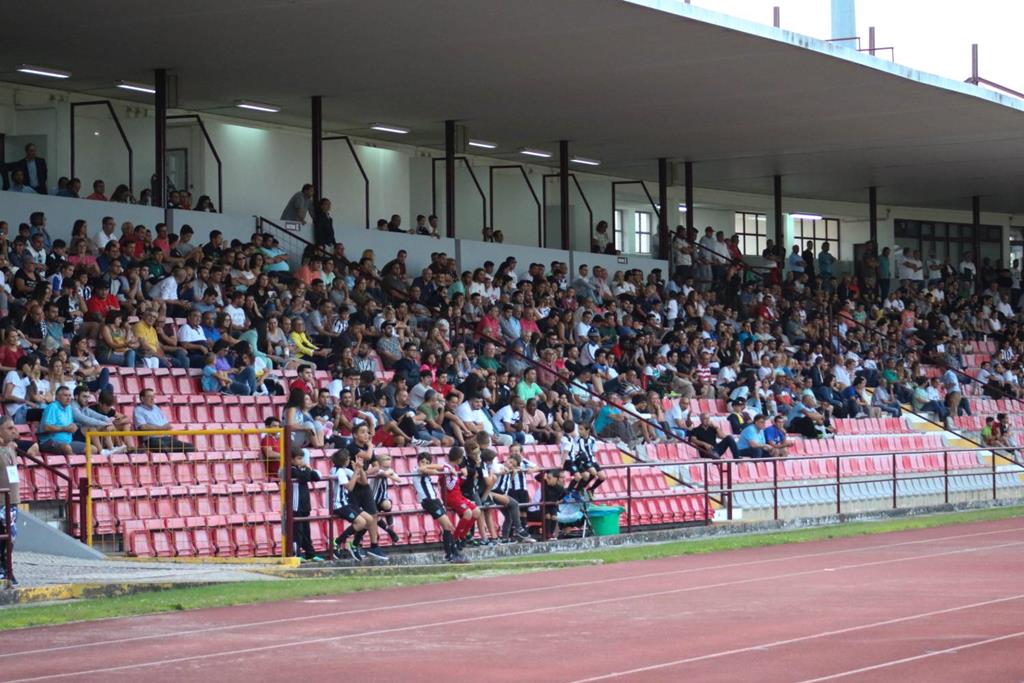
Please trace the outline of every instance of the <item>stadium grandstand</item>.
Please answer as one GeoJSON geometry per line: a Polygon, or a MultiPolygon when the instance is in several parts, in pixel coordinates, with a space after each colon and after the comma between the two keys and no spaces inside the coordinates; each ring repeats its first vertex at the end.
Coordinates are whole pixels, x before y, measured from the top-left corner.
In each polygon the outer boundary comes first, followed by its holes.
{"type": "Polygon", "coordinates": [[[43,2],[20,7],[14,25],[49,27],[45,43],[25,32],[0,45],[0,363],[3,415],[0,419],[0,578],[13,587],[17,516],[37,518],[111,557],[178,560],[298,557],[306,564],[378,565],[415,556],[455,564],[545,550],[564,540],[614,534],[668,538],[677,530],[1022,499],[1024,411],[1021,267],[1024,203],[1016,183],[1022,101],[1006,93],[908,70],[880,53],[745,22],[670,0],[465,3],[222,1],[215,9],[187,0],[162,9],[127,7],[124,21],[95,22],[96,3],[79,3],[54,17],[43,2]]]}

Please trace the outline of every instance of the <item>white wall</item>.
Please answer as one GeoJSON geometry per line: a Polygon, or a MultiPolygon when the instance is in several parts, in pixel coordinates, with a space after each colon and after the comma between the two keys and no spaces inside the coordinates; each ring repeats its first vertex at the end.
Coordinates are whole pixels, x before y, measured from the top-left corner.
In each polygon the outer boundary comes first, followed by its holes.
{"type": "Polygon", "coordinates": [[[118,224],[118,235],[120,235],[120,224],[126,220],[138,225],[145,225],[151,229],[158,223],[164,221],[164,211],[157,208],[126,204],[7,192],[0,192],[0,219],[10,223],[10,235],[16,235],[18,223],[27,223],[32,212],[41,210],[46,214],[48,230],[53,238],[68,241],[74,221],[78,219],[85,219],[88,224],[88,231],[91,236],[98,234],[104,216],[112,216],[118,224]]]}

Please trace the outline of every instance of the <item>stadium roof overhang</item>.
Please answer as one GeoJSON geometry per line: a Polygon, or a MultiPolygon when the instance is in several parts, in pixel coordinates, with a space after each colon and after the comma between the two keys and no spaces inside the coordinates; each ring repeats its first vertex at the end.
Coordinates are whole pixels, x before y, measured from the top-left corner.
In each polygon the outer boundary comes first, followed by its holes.
{"type": "Polygon", "coordinates": [[[773,174],[783,174],[786,196],[863,202],[873,184],[882,204],[968,209],[971,195],[981,195],[985,210],[1024,214],[1024,103],[1015,98],[915,71],[840,46],[713,13],[673,0],[374,0],[190,0],[142,5],[132,0],[87,0],[74,3],[26,3],[8,14],[0,56],[4,80],[37,84],[40,80],[12,72],[18,63],[38,63],[74,71],[66,87],[95,96],[132,97],[112,87],[116,80],[152,82],[152,68],[165,67],[178,75],[180,107],[309,127],[309,95],[323,95],[326,129],[374,138],[368,124],[383,121],[411,128],[401,142],[440,147],[445,118],[466,124],[472,137],[499,143],[496,155],[518,159],[521,146],[557,151],[557,140],[570,139],[573,153],[602,161],[601,173],[653,180],[658,157],[693,162],[698,187],[770,194],[773,174]],[[246,114],[232,106],[237,99],[263,101],[282,106],[280,115],[246,114]]]}

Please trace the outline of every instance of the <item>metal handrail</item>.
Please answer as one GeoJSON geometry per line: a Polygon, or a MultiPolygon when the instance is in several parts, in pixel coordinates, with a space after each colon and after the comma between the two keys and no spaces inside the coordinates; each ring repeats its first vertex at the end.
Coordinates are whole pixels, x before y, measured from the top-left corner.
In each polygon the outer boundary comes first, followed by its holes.
{"type": "MultiPolygon", "coordinates": [[[[773,495],[773,518],[779,520],[780,492],[802,489],[813,489],[834,486],[836,491],[836,514],[842,514],[843,484],[889,484],[892,488],[892,507],[897,509],[899,502],[898,482],[944,479],[943,498],[945,504],[949,504],[950,480],[978,476],[985,466],[968,467],[959,472],[951,472],[949,466],[950,454],[991,452],[990,449],[943,448],[839,454],[819,454],[772,458],[711,460],[707,459],[642,462],[602,465],[604,471],[626,471],[626,493],[602,492],[594,503],[626,501],[627,533],[632,531],[633,501],[652,500],[690,495],[702,495],[704,500],[704,524],[712,522],[711,503],[715,494],[728,501],[727,514],[731,520],[733,494],[771,491],[773,495]],[[638,469],[656,470],[659,475],[669,477],[664,468],[697,466],[703,470],[702,486],[691,492],[671,491],[633,493],[632,472],[638,469]],[[795,483],[779,482],[779,463],[793,463],[809,460],[835,462],[835,476],[826,469],[821,476],[803,479],[795,483]],[[857,475],[843,475],[842,462],[854,458],[886,458],[891,470],[881,472],[887,476],[857,475]],[[771,486],[751,482],[736,486],[730,471],[737,465],[756,465],[761,463],[772,466],[771,486]],[[940,453],[943,458],[942,470],[931,474],[906,470],[901,477],[899,456],[936,455],[940,453]],[[725,466],[730,476],[719,475],[720,486],[712,486],[710,475],[712,465],[725,466]]],[[[293,518],[298,521],[328,521],[328,552],[333,558],[334,525],[341,521],[329,514],[293,518]]],[[[542,537],[547,539],[547,529],[543,513],[546,508],[556,507],[562,502],[538,500],[520,504],[542,510],[542,537]]],[[[992,454],[992,499],[998,498],[996,459],[1003,456],[992,454]]],[[[407,516],[424,514],[418,509],[387,512],[392,516],[407,516]]],[[[417,472],[395,473],[404,480],[422,476],[417,472]]],[[[334,481],[328,478],[328,501],[333,500],[334,481]]],[[[501,505],[485,504],[483,510],[503,509],[501,505]]],[[[548,468],[536,468],[541,472],[548,468]]]]}
{"type": "Polygon", "coordinates": [[[92,101],[72,102],[70,106],[70,177],[75,178],[75,145],[76,135],[75,131],[76,117],[76,111],[77,107],[96,106],[105,106],[110,114],[128,153],[128,185],[130,193],[134,194],[133,173],[133,150],[130,142],[112,104],[109,100],[96,100],[92,101]]]}
{"type": "Polygon", "coordinates": [[[58,468],[47,463],[42,457],[33,455],[21,449],[17,449],[17,455],[30,462],[48,471],[56,478],[66,482],[66,499],[64,503],[65,511],[68,527],[68,534],[84,541],[85,537],[85,530],[81,513],[76,521],[73,514],[74,496],[78,494],[80,504],[86,499],[82,497],[82,480],[76,483],[73,478],[70,462],[65,465],[69,473],[63,472],[58,468]],[[77,522],[80,532],[75,536],[74,527],[77,522]]]}

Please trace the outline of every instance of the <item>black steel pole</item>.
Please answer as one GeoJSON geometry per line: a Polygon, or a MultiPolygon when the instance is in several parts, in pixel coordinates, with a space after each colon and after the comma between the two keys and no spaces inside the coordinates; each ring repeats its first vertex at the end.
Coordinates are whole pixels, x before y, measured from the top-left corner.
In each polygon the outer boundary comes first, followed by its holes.
{"type": "Polygon", "coordinates": [[[445,203],[446,225],[446,237],[451,238],[455,237],[455,147],[455,121],[448,119],[445,123],[445,203]]]}
{"type": "Polygon", "coordinates": [[[668,159],[663,157],[658,159],[658,193],[660,209],[658,213],[658,258],[666,260],[669,256],[669,231],[668,218],[669,214],[668,197],[668,159]]]}
{"type": "Polygon", "coordinates": [[[786,245],[784,245],[784,231],[782,201],[782,175],[774,175],[774,206],[775,240],[778,249],[782,249],[781,254],[786,254],[786,245]]]}
{"type": "Polygon", "coordinates": [[[166,171],[167,125],[167,75],[165,69],[156,69],[154,83],[155,92],[154,96],[155,114],[155,145],[156,187],[152,188],[153,192],[152,202],[153,206],[164,207],[166,203],[167,176],[166,171]]]}
{"type": "Polygon", "coordinates": [[[877,207],[877,189],[874,185],[869,188],[869,239],[872,241],[877,243],[877,230],[878,226],[877,207]]]}
{"type": "Polygon", "coordinates": [[[694,227],[694,197],[693,174],[693,163],[688,160],[685,164],[685,190],[686,218],[685,224],[688,231],[694,227]]]}
{"type": "Polygon", "coordinates": [[[314,198],[317,203],[322,195],[323,165],[323,139],[322,116],[322,96],[312,96],[311,101],[311,114],[312,142],[311,151],[312,169],[311,180],[314,191],[314,198]]]}
{"type": "Polygon", "coordinates": [[[560,140],[559,145],[560,219],[561,233],[561,247],[564,251],[570,249],[569,175],[569,144],[567,140],[560,140]]]}

